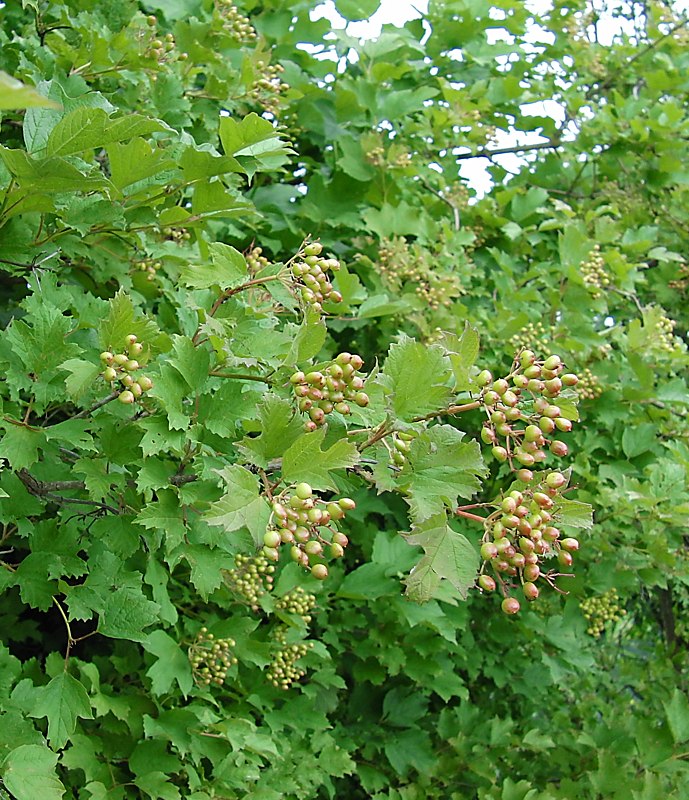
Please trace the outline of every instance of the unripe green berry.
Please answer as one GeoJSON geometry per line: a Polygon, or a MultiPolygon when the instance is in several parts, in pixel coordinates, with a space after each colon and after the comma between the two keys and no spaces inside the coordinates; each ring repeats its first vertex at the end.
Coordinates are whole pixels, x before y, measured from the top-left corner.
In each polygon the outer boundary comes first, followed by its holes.
{"type": "Polygon", "coordinates": [[[482,387],[486,386],[492,382],[493,378],[492,373],[488,370],[482,370],[476,377],[476,381],[478,386],[482,387]]]}
{"type": "Polygon", "coordinates": [[[271,548],[276,548],[280,545],[281,541],[281,535],[277,531],[273,530],[267,530],[263,537],[263,541],[265,546],[271,548]]]}
{"type": "Polygon", "coordinates": [[[126,404],[131,404],[135,402],[135,397],[133,393],[129,390],[125,390],[120,393],[118,397],[119,402],[126,404]]]}
{"type": "Polygon", "coordinates": [[[567,481],[566,477],[562,473],[558,472],[551,472],[546,478],[546,483],[548,487],[558,489],[565,485],[567,481]]]}
{"type": "Polygon", "coordinates": [[[319,256],[322,252],[322,245],[318,242],[312,242],[305,246],[304,252],[307,257],[319,256]]]}
{"type": "Polygon", "coordinates": [[[133,334],[130,334],[125,337],[125,344],[126,346],[130,346],[137,342],[137,336],[133,334]]]}
{"type": "Polygon", "coordinates": [[[579,381],[578,375],[571,373],[566,373],[561,376],[561,380],[564,385],[570,387],[576,386],[579,381]]]}
{"type": "Polygon", "coordinates": [[[574,538],[564,538],[560,543],[563,549],[569,552],[576,552],[579,548],[579,541],[574,538]]]}
{"type": "Polygon", "coordinates": [[[337,502],[340,508],[344,511],[349,511],[355,509],[356,505],[355,501],[350,498],[346,497],[342,498],[337,502]]]}
{"type": "Polygon", "coordinates": [[[303,482],[298,484],[295,488],[295,493],[297,497],[301,500],[305,500],[311,498],[313,494],[312,487],[307,483],[303,482]]]}
{"type": "Polygon", "coordinates": [[[111,367],[107,367],[101,374],[104,379],[108,382],[112,382],[117,378],[117,374],[115,369],[111,367]]]}
{"type": "Polygon", "coordinates": [[[103,363],[107,364],[111,364],[114,360],[114,356],[110,351],[105,351],[100,354],[100,359],[103,363]]]}
{"type": "Polygon", "coordinates": [[[539,589],[533,582],[527,582],[523,584],[522,589],[525,597],[528,601],[532,601],[538,598],[539,594],[539,589]]]}
{"type": "Polygon", "coordinates": [[[507,450],[503,447],[499,446],[494,446],[492,449],[492,453],[495,458],[500,462],[504,462],[508,459],[508,454],[507,450]]]}
{"type": "Polygon", "coordinates": [[[481,558],[484,560],[490,560],[498,556],[498,550],[495,544],[490,542],[486,542],[482,544],[480,551],[481,558]]]}
{"type": "Polygon", "coordinates": [[[311,569],[311,573],[314,578],[318,580],[323,580],[327,578],[328,574],[328,570],[326,564],[315,564],[311,569]]]}

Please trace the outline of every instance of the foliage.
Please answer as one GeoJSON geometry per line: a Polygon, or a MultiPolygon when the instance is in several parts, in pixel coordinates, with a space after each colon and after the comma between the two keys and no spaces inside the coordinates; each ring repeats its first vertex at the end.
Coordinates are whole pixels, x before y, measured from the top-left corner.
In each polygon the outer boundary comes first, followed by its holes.
{"type": "MultiPolygon", "coordinates": [[[[2,8],[0,19],[0,128],[1,437],[0,797],[92,800],[340,797],[539,800],[682,798],[687,782],[687,540],[687,232],[689,220],[686,21],[658,2],[625,17],[615,42],[599,42],[600,13],[577,0],[534,18],[523,2],[431,1],[427,15],[363,43],[312,14],[314,2],[200,0],[96,2],[25,0],[2,8]],[[470,157],[487,162],[494,189],[471,199],[457,169],[470,157]],[[534,105],[546,99],[560,104],[560,122],[534,105]],[[505,149],[522,154],[513,172],[499,156],[505,149]],[[500,131],[520,144],[501,149],[500,131]]],[[[350,20],[368,17],[378,2],[338,0],[337,9],[350,20]]]]}

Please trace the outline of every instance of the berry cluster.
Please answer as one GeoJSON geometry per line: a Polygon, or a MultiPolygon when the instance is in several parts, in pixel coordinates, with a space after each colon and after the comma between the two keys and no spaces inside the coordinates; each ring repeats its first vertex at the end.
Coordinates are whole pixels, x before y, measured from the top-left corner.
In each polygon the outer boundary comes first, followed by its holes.
{"type": "Polygon", "coordinates": [[[497,510],[487,518],[480,553],[484,561],[478,584],[483,591],[493,592],[499,583],[503,594],[502,609],[506,614],[516,614],[520,608],[520,601],[510,595],[509,577],[518,577],[524,597],[528,601],[534,601],[539,595],[537,582],[540,578],[554,588],[554,579],[562,573],[552,571],[544,572],[541,567],[542,559],[556,557],[559,566],[569,568],[573,562],[572,553],[579,549],[579,541],[573,538],[560,538],[560,530],[552,524],[555,519],[558,495],[568,482],[561,472],[550,472],[539,486],[522,491],[514,490],[501,500],[497,510]],[[485,573],[488,565],[493,572],[494,577],[485,573]]]}
{"type": "MultiPolygon", "coordinates": [[[[150,15],[145,19],[150,30],[147,33],[144,44],[144,57],[155,59],[159,64],[163,64],[175,57],[175,39],[173,33],[167,33],[161,39],[156,29],[158,20],[154,15],[150,15]]],[[[185,61],[188,57],[188,53],[178,53],[176,56],[178,60],[185,61]]]]}
{"type": "Polygon", "coordinates": [[[306,673],[305,669],[295,664],[308,653],[309,649],[313,647],[313,642],[304,642],[287,644],[287,627],[279,626],[273,635],[277,648],[267,672],[268,681],[276,688],[287,690],[296,682],[300,680],[306,673]]]}
{"type": "Polygon", "coordinates": [[[291,272],[303,302],[310,308],[318,313],[322,313],[322,302],[338,303],[342,302],[342,296],[338,291],[334,290],[328,273],[340,271],[340,262],[336,259],[322,257],[322,245],[318,242],[312,242],[303,248],[303,260],[298,260],[291,266],[291,272]]]}
{"type": "Polygon", "coordinates": [[[451,273],[439,272],[437,268],[437,257],[418,245],[410,246],[402,236],[391,239],[383,239],[378,252],[379,271],[388,284],[395,289],[410,285],[417,296],[433,310],[453,305],[451,298],[459,296],[462,292],[458,277],[451,273]]]}
{"type": "Polygon", "coordinates": [[[226,33],[239,43],[248,43],[253,42],[257,39],[257,35],[256,31],[251,24],[249,19],[241,13],[231,0],[215,0],[215,6],[219,15],[223,21],[223,28],[226,33]]]}
{"type": "Polygon", "coordinates": [[[259,599],[273,589],[273,575],[275,568],[264,555],[260,554],[252,556],[237,554],[235,558],[235,569],[225,571],[223,576],[226,585],[240,601],[248,604],[253,611],[259,611],[259,599]]]}
{"type": "Polygon", "coordinates": [[[587,633],[595,638],[599,638],[604,631],[607,623],[617,621],[627,614],[626,610],[620,605],[617,591],[614,587],[600,596],[582,599],[579,606],[588,624],[587,633]]]}
{"type": "Polygon", "coordinates": [[[679,265],[676,278],[668,282],[668,287],[679,291],[686,292],[689,287],[689,264],[682,264],[679,265]]]}
{"type": "Polygon", "coordinates": [[[153,386],[151,379],[144,375],[140,375],[135,378],[133,374],[142,368],[136,359],[144,350],[143,344],[137,341],[136,335],[130,334],[125,337],[124,352],[114,353],[107,351],[100,353],[100,359],[105,369],[100,373],[104,380],[112,385],[118,380],[124,388],[120,393],[118,398],[121,403],[128,404],[133,403],[146,392],[150,390],[153,386]]]}
{"type": "Polygon", "coordinates": [[[564,373],[564,364],[558,355],[551,355],[539,362],[532,350],[524,350],[516,357],[509,376],[495,380],[488,370],[481,371],[475,380],[482,387],[481,398],[487,418],[481,432],[481,441],[492,446],[493,456],[500,462],[509,462],[510,468],[517,471],[518,480],[530,484],[534,476],[530,468],[547,460],[546,447],[557,457],[565,457],[569,451],[567,445],[559,439],[547,438],[554,433],[571,431],[572,423],[555,403],[564,388],[576,386],[579,379],[574,373],[564,373]]]}
{"type": "Polygon", "coordinates": [[[221,639],[215,639],[214,635],[208,631],[207,627],[202,627],[198,632],[196,640],[189,648],[188,655],[192,668],[194,678],[198,686],[223,685],[230,667],[237,663],[237,658],[233,656],[231,650],[237,643],[231,638],[221,639]]]}
{"type": "Polygon", "coordinates": [[[254,275],[264,268],[267,267],[270,262],[266,257],[262,255],[263,250],[260,246],[255,246],[246,253],[245,257],[248,269],[251,274],[254,275]]]}
{"type": "Polygon", "coordinates": [[[546,326],[543,322],[539,321],[536,323],[529,323],[516,334],[510,338],[509,343],[512,348],[517,349],[525,348],[538,351],[539,350],[548,350],[556,336],[557,330],[554,325],[550,325],[546,326]]]}
{"type": "Polygon", "coordinates": [[[597,399],[602,394],[603,390],[600,384],[599,379],[589,368],[585,368],[578,374],[579,378],[579,382],[577,385],[577,393],[580,399],[593,400],[597,399]]]}
{"type": "Polygon", "coordinates": [[[312,618],[310,613],[316,605],[316,596],[305,591],[302,586],[297,586],[278,600],[275,605],[276,610],[280,610],[287,613],[300,616],[306,625],[310,623],[312,618]]]}
{"type": "Polygon", "coordinates": [[[348,543],[347,535],[329,526],[345,517],[346,512],[355,509],[355,502],[347,497],[334,501],[325,501],[315,496],[311,487],[306,483],[300,483],[295,487],[294,494],[288,497],[284,494],[274,501],[272,506],[271,525],[264,535],[263,554],[269,559],[276,562],[279,558],[279,549],[282,544],[291,544],[290,555],[291,559],[305,568],[310,568],[311,574],[318,580],[324,580],[328,574],[327,566],[320,561],[311,565],[311,559],[322,559],[326,554],[333,558],[341,558],[348,543]]]}
{"type": "Polygon", "coordinates": [[[309,419],[305,424],[306,431],[313,431],[325,423],[327,415],[335,411],[345,416],[351,413],[351,402],[362,408],[369,404],[369,396],[363,391],[364,379],[356,373],[364,363],[359,355],[345,352],[340,354],[323,371],[295,372],[290,379],[299,410],[309,415],[309,419]]]}
{"type": "Polygon", "coordinates": [[[191,233],[186,228],[180,227],[166,227],[161,230],[161,232],[164,238],[177,244],[180,244],[191,239],[191,233]]]}
{"type": "Polygon", "coordinates": [[[605,288],[609,286],[611,282],[605,266],[605,261],[603,257],[600,253],[600,247],[596,244],[585,262],[580,265],[580,271],[583,280],[593,299],[597,299],[601,297],[605,288]]]}
{"type": "Polygon", "coordinates": [[[135,266],[139,271],[148,273],[146,274],[147,280],[154,281],[158,272],[162,266],[162,261],[151,258],[146,258],[135,262],[135,266]]]}
{"type": "Polygon", "coordinates": [[[656,323],[654,341],[656,347],[661,351],[667,353],[674,353],[681,352],[682,348],[680,339],[674,335],[674,330],[677,322],[661,314],[656,323]]]}
{"type": "Polygon", "coordinates": [[[279,114],[281,95],[289,89],[289,85],[283,82],[281,78],[284,69],[280,64],[270,65],[261,60],[256,63],[256,67],[261,75],[249,90],[247,94],[250,100],[260,105],[267,111],[275,116],[279,114]]]}
{"type": "Polygon", "coordinates": [[[390,448],[390,456],[392,465],[401,468],[407,463],[407,457],[410,451],[410,443],[416,436],[416,432],[406,432],[400,431],[394,433],[392,437],[392,448],[390,448]]]}
{"type": "Polygon", "coordinates": [[[387,155],[384,146],[375,146],[366,152],[366,160],[373,166],[378,167],[401,168],[407,167],[411,164],[412,158],[411,154],[404,150],[399,150],[395,155],[394,148],[391,148],[391,152],[387,155]]]}

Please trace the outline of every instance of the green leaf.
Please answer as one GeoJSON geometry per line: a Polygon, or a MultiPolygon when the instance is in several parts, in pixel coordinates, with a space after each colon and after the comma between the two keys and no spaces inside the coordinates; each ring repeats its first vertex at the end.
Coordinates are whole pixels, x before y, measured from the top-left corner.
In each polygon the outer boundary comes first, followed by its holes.
{"type": "Polygon", "coordinates": [[[450,583],[458,597],[465,599],[470,588],[474,585],[480,560],[478,553],[468,539],[448,526],[445,514],[439,514],[414,527],[410,534],[403,534],[409,544],[423,547],[425,554],[406,579],[406,595],[417,602],[426,602],[433,598],[438,589],[441,579],[450,583]]]}
{"type": "Polygon", "coordinates": [[[43,432],[30,428],[5,422],[0,422],[0,428],[4,428],[5,432],[0,442],[0,457],[6,458],[15,470],[31,467],[38,459],[38,451],[44,444],[45,440],[43,432]]]}
{"type": "Polygon", "coordinates": [[[79,359],[69,359],[60,365],[60,368],[70,373],[65,380],[67,392],[71,398],[77,400],[92,389],[101,371],[101,367],[91,362],[79,359]]]}
{"type": "Polygon", "coordinates": [[[73,110],[64,116],[53,129],[48,138],[45,149],[48,156],[60,156],[71,155],[113,143],[156,132],[170,130],[167,126],[159,121],[136,114],[131,114],[112,120],[103,109],[82,107],[73,110]]]}
{"type": "Polygon", "coordinates": [[[294,410],[289,401],[271,393],[266,395],[263,401],[257,406],[261,433],[256,437],[245,437],[236,445],[237,449],[249,462],[265,469],[271,461],[280,457],[303,433],[303,425],[299,418],[294,414],[294,410]]]}
{"type": "Polygon", "coordinates": [[[66,790],[56,774],[57,754],[50,751],[47,747],[30,744],[26,744],[18,747],[11,752],[5,760],[2,766],[2,778],[5,786],[17,800],[61,800],[66,790]]]}
{"type": "Polygon", "coordinates": [[[185,698],[193,688],[193,678],[191,666],[188,656],[182,650],[177,641],[161,630],[155,630],[142,639],[142,645],[146,651],[156,656],[158,660],[145,672],[151,680],[153,693],[160,696],[168,693],[176,682],[185,698]]]}
{"type": "Polygon", "coordinates": [[[317,313],[307,314],[294,339],[289,353],[285,359],[284,364],[297,364],[308,360],[318,355],[326,340],[327,330],[325,323],[317,313]]]}
{"type": "Polygon", "coordinates": [[[121,190],[136,183],[170,170],[176,169],[177,165],[175,161],[169,157],[169,151],[163,148],[156,149],[144,139],[137,137],[126,143],[114,142],[108,145],[107,150],[110,167],[110,176],[114,185],[121,190]]]}
{"type": "Polygon", "coordinates": [[[168,551],[179,545],[184,539],[187,531],[184,519],[184,514],[176,494],[172,489],[158,490],[156,499],[144,507],[136,517],[136,523],[149,530],[156,530],[165,538],[168,551]]]}
{"type": "Polygon", "coordinates": [[[479,353],[479,336],[478,331],[466,322],[461,337],[445,332],[440,341],[447,351],[455,379],[455,388],[457,392],[465,391],[475,387],[469,376],[471,369],[475,363],[479,353]]]}
{"type": "Polygon", "coordinates": [[[48,738],[52,747],[56,749],[62,749],[76,730],[77,718],[92,718],[90,702],[88,695],[83,685],[75,678],[67,672],[63,671],[49,682],[47,686],[41,687],[34,706],[30,715],[37,718],[48,717],[48,738]]]}
{"type": "Polygon", "coordinates": [[[666,718],[675,743],[679,744],[689,740],[689,701],[686,694],[676,687],[670,700],[664,703],[666,718]]]}
{"type": "Polygon", "coordinates": [[[410,468],[402,472],[399,481],[401,487],[408,492],[408,499],[413,519],[420,522],[441,512],[444,507],[451,509],[457,504],[458,498],[470,499],[481,487],[479,477],[483,477],[487,471],[482,459],[479,445],[476,441],[464,442],[464,433],[449,425],[439,425],[428,429],[412,441],[408,459],[410,468]]]}
{"type": "Polygon", "coordinates": [[[0,109],[14,109],[34,107],[45,107],[59,109],[59,104],[42,95],[33,88],[26,85],[15,79],[5,72],[0,70],[0,109]]]}
{"type": "Polygon", "coordinates": [[[320,449],[325,437],[325,428],[319,428],[318,430],[301,435],[284,454],[282,465],[283,478],[289,483],[306,482],[318,490],[336,489],[331,471],[350,468],[358,464],[359,456],[356,445],[341,438],[325,451],[320,449]]]}
{"type": "Polygon", "coordinates": [[[193,288],[206,289],[213,287],[219,287],[224,290],[237,287],[248,279],[248,270],[245,258],[239,251],[229,245],[218,243],[214,243],[209,246],[211,257],[211,263],[202,265],[190,264],[182,268],[181,279],[184,284],[193,288]]]}
{"type": "Polygon", "coordinates": [[[450,396],[450,389],[447,383],[450,377],[450,363],[441,346],[426,347],[405,335],[401,335],[398,342],[392,345],[382,371],[377,379],[386,391],[388,404],[395,417],[406,422],[412,421],[415,417],[427,415],[445,408],[450,396]]]}
{"type": "Polygon", "coordinates": [[[658,432],[658,425],[651,423],[640,423],[634,425],[625,427],[621,441],[623,451],[628,458],[633,458],[652,449],[655,443],[658,432]]]}
{"type": "Polygon", "coordinates": [[[593,510],[591,505],[581,502],[563,498],[559,501],[554,518],[558,524],[572,528],[589,529],[593,527],[593,510]]]}
{"type": "Polygon", "coordinates": [[[266,499],[260,495],[258,478],[243,467],[236,465],[231,465],[218,472],[225,483],[227,491],[219,500],[211,504],[203,519],[210,525],[224,527],[227,533],[246,528],[250,531],[256,546],[262,545],[262,541],[270,516],[270,508],[266,499]]]}
{"type": "Polygon", "coordinates": [[[116,353],[122,352],[125,345],[125,338],[130,334],[136,335],[139,341],[149,348],[158,346],[159,342],[160,331],[154,322],[137,314],[131,299],[121,288],[110,301],[110,308],[108,316],[103,319],[99,327],[99,339],[101,348],[116,353]]]}
{"type": "Polygon", "coordinates": [[[380,6],[380,0],[335,0],[335,6],[338,12],[347,19],[352,20],[360,20],[369,18],[377,11],[380,6]]]}
{"type": "Polygon", "coordinates": [[[219,126],[220,139],[226,155],[235,157],[242,165],[247,175],[251,178],[259,169],[270,170],[276,169],[286,162],[293,151],[287,142],[282,139],[272,123],[252,112],[242,119],[238,121],[230,117],[222,117],[219,126]]]}
{"type": "Polygon", "coordinates": [[[139,588],[129,587],[123,587],[108,595],[105,602],[98,629],[101,634],[112,638],[136,641],[142,641],[145,636],[144,629],[158,621],[159,605],[149,600],[144,596],[139,588]]]}

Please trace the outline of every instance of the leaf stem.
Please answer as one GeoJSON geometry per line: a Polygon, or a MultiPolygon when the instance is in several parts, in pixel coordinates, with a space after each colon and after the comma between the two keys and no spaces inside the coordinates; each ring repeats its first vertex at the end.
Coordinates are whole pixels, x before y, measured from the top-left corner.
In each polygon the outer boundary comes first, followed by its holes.
{"type": "Polygon", "coordinates": [[[237,373],[227,373],[212,371],[208,374],[215,377],[230,379],[252,381],[264,383],[268,385],[274,385],[274,382],[270,379],[266,377],[237,373]]]}

